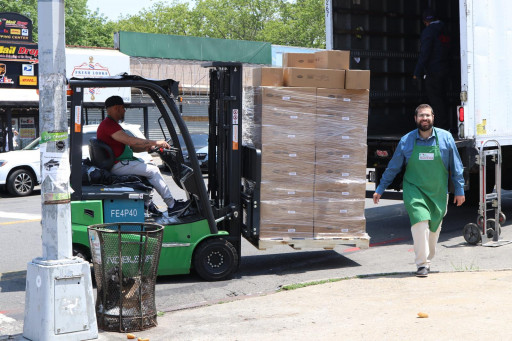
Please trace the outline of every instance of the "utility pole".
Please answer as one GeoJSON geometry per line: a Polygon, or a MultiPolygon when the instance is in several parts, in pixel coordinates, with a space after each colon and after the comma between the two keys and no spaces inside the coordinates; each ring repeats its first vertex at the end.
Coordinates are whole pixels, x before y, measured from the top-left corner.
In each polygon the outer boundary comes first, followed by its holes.
{"type": "Polygon", "coordinates": [[[96,339],[98,335],[90,268],[88,263],[72,255],[70,188],[69,181],[70,171],[66,89],[65,54],[64,0],[38,0],[39,38],[39,108],[41,139],[40,144],[41,166],[42,236],[43,255],[29,262],[27,268],[25,315],[23,337],[32,340],[79,340],[96,339]]]}

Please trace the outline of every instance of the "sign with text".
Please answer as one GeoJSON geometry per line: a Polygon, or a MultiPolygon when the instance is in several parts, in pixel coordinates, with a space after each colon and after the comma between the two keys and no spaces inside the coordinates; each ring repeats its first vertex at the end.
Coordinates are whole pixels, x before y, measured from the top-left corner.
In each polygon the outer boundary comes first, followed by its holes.
{"type": "Polygon", "coordinates": [[[4,41],[27,42],[32,42],[32,34],[33,26],[32,21],[27,17],[20,14],[7,12],[5,13],[0,13],[0,40],[4,41]]]}
{"type": "MultiPolygon", "coordinates": [[[[94,78],[111,77],[123,73],[130,73],[130,57],[116,50],[100,49],[72,48],[66,48],[66,75],[68,79],[73,78],[94,78]]],[[[131,88],[85,88],[84,93],[83,102],[103,102],[109,97],[113,95],[121,96],[126,103],[131,102],[131,88]]]]}
{"type": "Polygon", "coordinates": [[[33,43],[16,43],[4,42],[0,41],[0,60],[9,61],[14,61],[27,62],[25,61],[34,62],[38,62],[38,45],[33,43]]]}
{"type": "Polygon", "coordinates": [[[15,61],[6,61],[0,60],[0,88],[13,88],[38,89],[38,63],[30,64],[25,64],[15,61]]]}

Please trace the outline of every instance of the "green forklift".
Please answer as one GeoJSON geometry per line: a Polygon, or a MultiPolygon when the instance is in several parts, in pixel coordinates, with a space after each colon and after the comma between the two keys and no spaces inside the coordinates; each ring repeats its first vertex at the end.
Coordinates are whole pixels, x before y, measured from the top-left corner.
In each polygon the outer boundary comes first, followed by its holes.
{"type": "MultiPolygon", "coordinates": [[[[254,189],[247,190],[242,184],[242,177],[259,181],[259,176],[254,170],[261,151],[242,146],[242,65],[237,63],[213,62],[202,66],[210,68],[209,142],[208,179],[206,186],[189,132],[175,101],[177,97],[177,82],[170,80],[151,80],[128,75],[107,78],[73,79],[69,81],[72,92],[71,98],[70,147],[71,176],[70,182],[73,189],[71,207],[72,215],[73,249],[74,254],[91,261],[91,252],[88,235],[88,226],[98,224],[133,222],[154,222],[165,226],[158,270],[158,275],[189,274],[193,268],[201,278],[210,281],[225,280],[239,269],[242,234],[256,242],[258,238],[256,213],[259,195],[255,195],[254,189]],[[121,184],[84,184],[82,176],[82,135],[83,91],[87,88],[110,88],[135,87],[149,96],[160,112],[159,125],[171,148],[157,150],[165,164],[170,166],[173,180],[186,194],[190,204],[187,210],[178,216],[148,217],[144,211],[144,201],[151,193],[151,188],[131,188],[121,184]],[[188,162],[184,161],[182,146],[188,150],[188,162]],[[183,137],[184,146],[180,145],[179,134],[183,137]]],[[[101,150],[102,146],[91,143],[89,147],[92,163],[100,168],[111,162],[108,150],[101,150]]]]}

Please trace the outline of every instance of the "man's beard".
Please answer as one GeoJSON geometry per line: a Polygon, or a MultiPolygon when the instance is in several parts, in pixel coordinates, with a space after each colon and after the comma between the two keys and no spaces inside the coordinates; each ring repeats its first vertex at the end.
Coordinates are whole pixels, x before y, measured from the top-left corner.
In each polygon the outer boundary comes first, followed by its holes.
{"type": "Polygon", "coordinates": [[[422,126],[422,123],[424,122],[419,122],[421,123],[417,123],[417,125],[418,129],[422,131],[426,131],[430,130],[433,126],[433,124],[429,122],[428,121],[426,126],[422,126]]]}

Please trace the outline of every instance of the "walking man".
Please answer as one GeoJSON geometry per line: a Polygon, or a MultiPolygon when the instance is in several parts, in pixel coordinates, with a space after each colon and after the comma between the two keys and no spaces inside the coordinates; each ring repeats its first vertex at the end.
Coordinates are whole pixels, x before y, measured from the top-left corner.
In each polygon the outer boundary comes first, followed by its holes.
{"type": "Polygon", "coordinates": [[[452,135],[448,131],[433,127],[434,119],[434,112],[428,104],[421,104],[416,109],[414,118],[418,128],[402,137],[393,156],[381,178],[380,183],[373,195],[373,200],[376,205],[386,188],[390,185],[397,174],[406,166],[403,182],[403,200],[410,219],[415,255],[415,261],[417,268],[416,277],[427,277],[430,269],[430,264],[435,255],[437,243],[441,229],[442,220],[446,213],[448,200],[448,177],[450,176],[455,189],[454,204],[460,206],[465,202],[464,189],[463,166],[452,135]]]}

